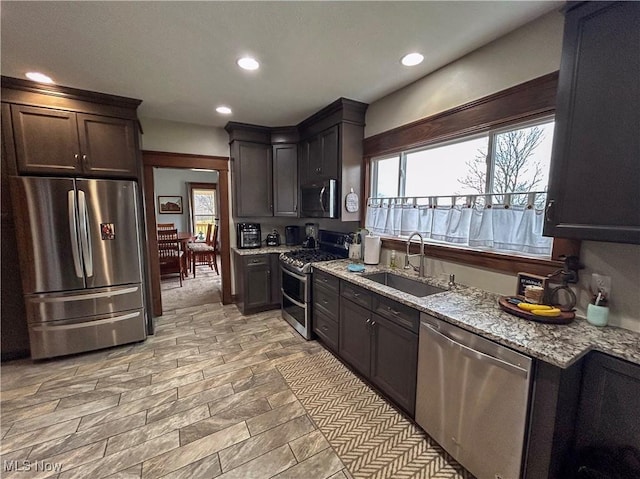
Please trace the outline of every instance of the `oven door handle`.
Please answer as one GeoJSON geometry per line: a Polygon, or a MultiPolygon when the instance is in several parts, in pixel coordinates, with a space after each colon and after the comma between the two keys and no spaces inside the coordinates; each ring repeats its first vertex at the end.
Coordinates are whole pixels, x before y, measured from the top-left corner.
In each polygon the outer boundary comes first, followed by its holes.
{"type": "Polygon", "coordinates": [[[298,280],[304,284],[306,285],[307,281],[307,278],[305,274],[297,274],[287,269],[286,269],[281,265],[280,269],[282,273],[286,274],[298,280]]]}
{"type": "Polygon", "coordinates": [[[306,309],[306,305],[304,303],[300,303],[300,302],[292,298],[281,288],[281,292],[283,296],[297,306],[302,308],[306,309]]]}

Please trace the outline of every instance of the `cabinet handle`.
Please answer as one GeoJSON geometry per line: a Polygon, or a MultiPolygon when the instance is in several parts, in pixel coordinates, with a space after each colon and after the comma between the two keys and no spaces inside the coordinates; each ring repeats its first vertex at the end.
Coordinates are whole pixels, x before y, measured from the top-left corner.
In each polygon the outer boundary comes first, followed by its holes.
{"type": "Polygon", "coordinates": [[[360,293],[358,293],[354,292],[353,295],[355,298],[359,298],[360,297],[360,293]]]}
{"type": "Polygon", "coordinates": [[[398,316],[396,315],[400,314],[399,312],[388,306],[387,308],[388,312],[390,312],[392,314],[398,316]]]}
{"type": "Polygon", "coordinates": [[[324,331],[328,331],[328,327],[325,325],[323,325],[322,328],[324,331]]]}
{"type": "Polygon", "coordinates": [[[87,155],[85,154],[83,154],[82,157],[83,162],[86,162],[87,160],[87,155]]]}
{"type": "Polygon", "coordinates": [[[555,204],[555,200],[551,199],[548,203],[545,210],[545,221],[549,223],[553,223],[553,219],[552,210],[555,204]]]}
{"type": "Polygon", "coordinates": [[[371,323],[371,319],[369,318],[367,318],[365,322],[366,322],[367,326],[368,327],[369,327],[371,323]]]}
{"type": "Polygon", "coordinates": [[[74,159],[77,161],[79,158],[79,154],[74,154],[74,159]]]}
{"type": "Polygon", "coordinates": [[[373,320],[370,324],[370,333],[371,335],[375,334],[375,328],[376,322],[374,321],[373,320]]]}

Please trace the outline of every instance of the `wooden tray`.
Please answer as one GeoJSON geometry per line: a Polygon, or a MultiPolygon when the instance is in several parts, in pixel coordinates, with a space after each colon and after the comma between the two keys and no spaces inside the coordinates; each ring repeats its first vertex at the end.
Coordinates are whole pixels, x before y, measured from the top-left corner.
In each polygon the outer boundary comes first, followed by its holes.
{"type": "Polygon", "coordinates": [[[569,312],[561,312],[560,316],[551,317],[535,315],[527,311],[525,311],[519,308],[514,304],[509,303],[507,300],[510,298],[515,298],[519,300],[524,301],[523,297],[517,296],[500,296],[498,303],[501,309],[509,313],[527,320],[550,324],[569,324],[574,320],[575,314],[573,311],[569,312]]]}

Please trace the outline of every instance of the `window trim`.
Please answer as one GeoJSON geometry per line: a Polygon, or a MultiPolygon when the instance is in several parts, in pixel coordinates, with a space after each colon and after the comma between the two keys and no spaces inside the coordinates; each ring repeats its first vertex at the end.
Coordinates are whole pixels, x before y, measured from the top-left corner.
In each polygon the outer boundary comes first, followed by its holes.
{"type": "MultiPolygon", "coordinates": [[[[371,195],[371,160],[438,143],[479,134],[554,115],[558,80],[557,71],[477,100],[367,138],[363,141],[363,181],[362,190],[366,199],[371,195]]],[[[555,272],[564,265],[561,256],[578,256],[581,242],[577,240],[554,238],[551,259],[542,259],[442,245],[425,244],[425,253],[430,257],[508,273],[523,271],[543,275],[555,272]]],[[[382,237],[383,247],[402,251],[406,249],[406,241],[382,237]]],[[[366,211],[362,207],[360,222],[364,226],[366,211]]]]}

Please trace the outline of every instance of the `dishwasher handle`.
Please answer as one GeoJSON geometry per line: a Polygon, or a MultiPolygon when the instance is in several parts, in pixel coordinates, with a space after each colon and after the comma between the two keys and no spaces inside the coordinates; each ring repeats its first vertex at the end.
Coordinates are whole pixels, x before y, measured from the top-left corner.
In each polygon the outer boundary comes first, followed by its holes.
{"type": "Polygon", "coordinates": [[[478,360],[490,363],[501,368],[526,378],[528,375],[528,370],[515,365],[495,357],[476,350],[458,342],[434,328],[432,325],[422,322],[421,324],[424,331],[431,335],[432,338],[442,345],[457,347],[464,354],[478,360]]]}

